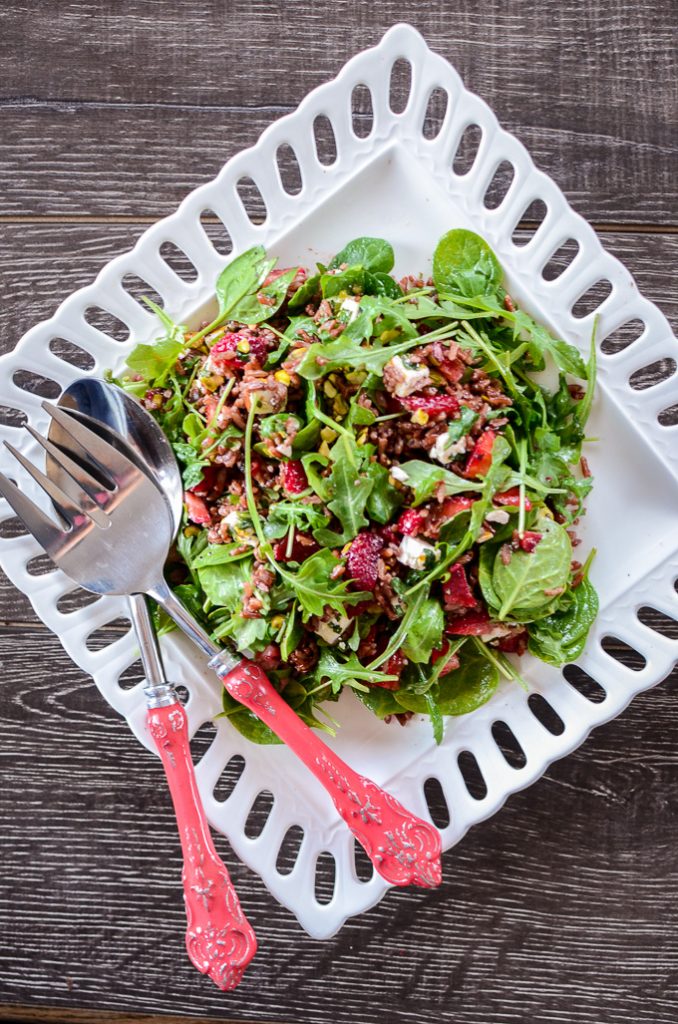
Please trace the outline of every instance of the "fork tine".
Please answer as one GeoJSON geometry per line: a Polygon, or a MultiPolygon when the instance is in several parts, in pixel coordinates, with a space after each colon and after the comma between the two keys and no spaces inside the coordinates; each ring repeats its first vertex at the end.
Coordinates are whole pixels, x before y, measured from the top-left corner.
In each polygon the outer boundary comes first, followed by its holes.
{"type": "Polygon", "coordinates": [[[74,527],[83,526],[83,518],[89,518],[98,526],[104,529],[108,528],[110,524],[109,519],[88,494],[78,487],[74,487],[74,493],[70,494],[66,492],[40,470],[10,443],[5,441],[5,446],[21,464],[28,473],[48,495],[51,499],[57,511],[67,523],[74,527]]]}
{"type": "Polygon", "coordinates": [[[68,487],[67,494],[82,508],[87,511],[98,525],[105,525],[90,514],[90,506],[94,505],[104,509],[113,494],[105,488],[102,483],[53,443],[28,424],[26,428],[31,435],[74,482],[74,487],[68,487]]]}
{"type": "Polygon", "coordinates": [[[0,492],[29,531],[52,559],[58,563],[58,556],[63,547],[67,535],[8,479],[4,474],[0,473],[0,492]]]}
{"type": "Polygon", "coordinates": [[[126,477],[131,474],[135,475],[141,472],[135,463],[124,455],[116,448],[63,409],[43,400],[42,407],[73,440],[82,452],[82,457],[86,460],[92,459],[106,476],[114,483],[113,474],[117,477],[126,477]]]}

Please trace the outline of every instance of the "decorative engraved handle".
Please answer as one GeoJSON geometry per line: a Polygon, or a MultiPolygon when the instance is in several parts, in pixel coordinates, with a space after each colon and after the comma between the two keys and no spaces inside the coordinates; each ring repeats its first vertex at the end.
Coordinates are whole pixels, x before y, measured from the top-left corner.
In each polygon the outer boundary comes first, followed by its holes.
{"type": "Polygon", "coordinates": [[[229,693],[267,724],[297,755],[310,769],[332,798],[337,810],[366,851],[375,868],[389,883],[400,886],[414,884],[426,887],[436,887],[441,881],[441,840],[436,828],[409,812],[392,796],[353,770],[329,749],[311,729],[305,725],[279,695],[260,668],[251,662],[243,661],[236,669],[228,671],[231,666],[220,668],[218,655],[211,663],[217,671],[229,693]]]}
{"type": "Polygon", "coordinates": [[[215,850],[197,787],[190,751],[185,711],[179,702],[148,709],[147,724],[163,763],[175,810],[184,859],[183,884],[187,918],[186,946],[191,961],[201,973],[207,974],[221,990],[233,990],[239,983],[245,969],[256,953],[257,943],[253,929],[245,917],[227,870],[215,850]]]}

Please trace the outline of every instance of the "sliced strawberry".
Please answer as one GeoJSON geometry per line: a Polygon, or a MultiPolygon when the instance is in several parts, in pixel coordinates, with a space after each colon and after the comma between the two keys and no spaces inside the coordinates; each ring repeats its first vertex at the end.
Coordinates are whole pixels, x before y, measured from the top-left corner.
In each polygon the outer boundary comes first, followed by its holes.
{"type": "Polygon", "coordinates": [[[277,541],[273,546],[273,554],[275,559],[280,562],[287,562],[292,561],[301,563],[308,557],[319,550],[319,546],[311,535],[295,530],[293,539],[289,554],[287,554],[288,546],[288,539],[285,537],[277,541]]]}
{"type": "Polygon", "coordinates": [[[294,495],[301,493],[308,488],[308,480],[303,466],[300,460],[293,460],[283,463],[281,472],[283,489],[289,494],[294,495]]]}
{"type": "Polygon", "coordinates": [[[184,492],[184,501],[186,505],[188,513],[188,517],[193,523],[201,525],[211,523],[211,516],[207,505],[203,498],[197,496],[189,491],[184,492]]]}
{"type": "Polygon", "coordinates": [[[450,384],[457,384],[463,376],[466,368],[460,359],[455,358],[454,360],[446,359],[441,362],[438,368],[440,372],[450,384]]]}
{"type": "Polygon", "coordinates": [[[372,590],[376,584],[378,576],[377,572],[379,556],[385,544],[384,540],[379,534],[367,531],[361,531],[352,542],[347,557],[348,576],[355,581],[359,589],[372,590]]]}
{"type": "Polygon", "coordinates": [[[428,396],[424,395],[412,395],[400,398],[399,400],[406,409],[413,412],[421,410],[431,415],[440,414],[444,414],[448,416],[455,416],[459,411],[459,401],[455,396],[442,394],[428,396]]]}
{"type": "Polygon", "coordinates": [[[234,332],[227,332],[216,341],[210,351],[210,363],[216,372],[220,373],[240,367],[253,360],[261,365],[265,362],[268,352],[268,348],[264,338],[251,332],[238,333],[234,332]],[[246,351],[240,351],[246,347],[246,351]]]}
{"type": "Polygon", "coordinates": [[[402,672],[407,664],[407,660],[400,649],[392,654],[386,662],[380,671],[386,674],[398,676],[393,680],[374,680],[374,685],[392,691],[400,688],[400,676],[402,672]]]}
{"type": "Polygon", "coordinates": [[[407,509],[401,515],[396,525],[395,529],[404,535],[415,536],[421,531],[426,519],[426,515],[418,510],[412,509],[407,509]]]}
{"type": "Polygon", "coordinates": [[[431,663],[435,665],[442,659],[446,659],[440,675],[445,675],[459,667],[460,662],[457,653],[447,656],[451,645],[447,640],[443,640],[441,648],[432,651],[431,658],[431,663]]]}
{"type": "Polygon", "coordinates": [[[461,496],[456,496],[445,499],[442,506],[442,510],[445,516],[450,519],[459,513],[465,511],[470,510],[473,504],[473,499],[461,496]]]}
{"type": "Polygon", "coordinates": [[[465,472],[467,476],[472,477],[485,476],[491,467],[492,459],[492,452],[496,435],[494,431],[487,429],[483,433],[476,442],[475,446],[467,462],[465,472]]]}
{"type": "Polygon", "coordinates": [[[478,608],[478,602],[472,591],[467,579],[465,570],[463,565],[458,563],[451,566],[449,570],[449,579],[442,584],[443,599],[444,607],[448,610],[458,610],[466,608],[478,608]]]}
{"type": "Polygon", "coordinates": [[[532,553],[542,539],[542,534],[537,532],[529,531],[525,531],[522,537],[518,541],[520,548],[527,553],[532,553]]]}
{"type": "Polygon", "coordinates": [[[445,632],[449,635],[455,635],[459,636],[470,635],[474,635],[479,636],[490,631],[492,627],[491,621],[487,612],[480,610],[468,612],[462,616],[453,619],[448,622],[445,628],[445,632]]]}
{"type": "MultiPolygon", "coordinates": [[[[514,487],[504,492],[493,495],[493,504],[504,505],[519,507],[520,502],[519,487],[514,487]]],[[[532,507],[532,503],[526,498],[524,502],[524,507],[528,512],[532,507]]]]}
{"type": "Polygon", "coordinates": [[[225,467],[213,464],[203,467],[203,478],[200,482],[190,489],[190,493],[199,497],[215,499],[221,495],[225,489],[226,473],[225,467]]]}
{"type": "Polygon", "coordinates": [[[497,640],[497,647],[502,651],[506,653],[514,653],[520,656],[525,653],[527,647],[528,635],[526,630],[519,630],[497,640]]]}

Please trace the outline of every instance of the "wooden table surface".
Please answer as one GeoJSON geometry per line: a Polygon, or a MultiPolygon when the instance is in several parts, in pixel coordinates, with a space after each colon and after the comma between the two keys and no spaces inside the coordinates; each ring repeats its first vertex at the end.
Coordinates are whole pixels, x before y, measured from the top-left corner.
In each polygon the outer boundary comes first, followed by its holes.
{"type": "MultiPolygon", "coordinates": [[[[238,992],[225,996],[191,969],[184,952],[179,849],[159,764],[142,749],[5,579],[0,584],[0,1021],[138,1021],[146,1013],[168,1021],[186,1018],[324,1023],[449,1021],[458,1024],[677,1024],[678,1005],[678,674],[636,700],[620,719],[606,726],[445,856],[444,884],[437,892],[397,891],[326,943],[311,940],[221,842],[222,851],[259,936],[261,951],[238,992]]],[[[5,0],[0,8],[1,348],[3,352],[140,234],[277,118],[399,19],[413,22],[518,136],[635,276],[642,291],[677,323],[676,0],[544,0],[540,3],[429,0],[426,4],[337,0],[332,3],[193,0],[5,0]]],[[[678,637],[677,624],[653,619],[654,625],[678,637]]]]}

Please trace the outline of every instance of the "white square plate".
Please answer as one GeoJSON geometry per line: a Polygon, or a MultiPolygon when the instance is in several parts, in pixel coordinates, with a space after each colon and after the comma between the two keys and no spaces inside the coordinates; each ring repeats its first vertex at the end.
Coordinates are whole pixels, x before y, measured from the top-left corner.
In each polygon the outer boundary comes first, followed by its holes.
{"type": "MultiPolygon", "coordinates": [[[[627,270],[604,250],[590,226],[571,210],[556,184],[536,169],[521,143],[501,129],[487,105],[464,88],[456,72],[408,25],[391,28],[380,44],[352,59],[335,80],[313,91],[294,113],[271,125],[254,148],[231,159],[216,179],[189,195],[176,213],[147,230],[132,251],[112,261],[91,286],[72,295],[50,320],[34,327],[2,362],[0,404],[22,411],[41,430],[47,423],[38,398],[15,383],[17,370],[44,375],[64,386],[81,372],[49,349],[54,338],[66,339],[92,355],[94,375],[121,364],[132,343],[152,338],[155,321],[126,289],[125,275],[134,274],[153,287],[175,319],[192,322],[205,311],[224,260],[211,245],[200,219],[205,210],[215,213],[228,229],[236,253],[259,241],[286,264],[324,259],[356,235],[385,236],[395,247],[398,273],[428,270],[436,239],[452,226],[469,226],[488,240],[505,267],[510,292],[535,316],[585,352],[595,312],[577,318],[577,302],[596,282],[609,281],[609,293],[599,306],[599,386],[591,422],[590,460],[596,480],[582,529],[585,548],[598,548],[592,576],[601,596],[601,611],[579,665],[599,685],[596,692],[569,683],[561,672],[526,657],[525,674],[533,690],[558,714],[542,725],[544,705],[515,686],[504,685],[487,705],[468,717],[448,720],[444,741],[436,748],[428,722],[414,720],[404,729],[379,722],[348,693],[336,707],[342,727],[332,744],[356,769],[388,787],[415,813],[428,814],[423,784],[438,778],[450,810],[450,824],[442,833],[445,849],[456,843],[470,826],[496,812],[508,795],[539,777],[551,761],[574,749],[596,725],[618,714],[635,694],[661,680],[671,670],[677,644],[640,624],[636,611],[645,604],[678,618],[674,580],[678,535],[678,427],[661,427],[657,416],[677,399],[675,377],[645,391],[633,390],[628,379],[645,365],[676,356],[678,347],[661,312],[640,296],[627,270]],[[405,110],[396,114],[389,105],[390,72],[398,59],[411,65],[411,88],[405,110]],[[302,189],[292,196],[284,189],[275,155],[284,142],[293,149],[301,172],[302,189]],[[463,175],[453,172],[454,157],[467,126],[476,125],[483,134],[472,167],[463,175]],[[351,102],[355,86],[368,87],[374,116],[366,138],[354,133],[351,102]],[[129,327],[130,339],[122,344],[89,323],[85,313],[93,306],[111,313],[129,327]],[[332,165],[321,164],[314,142],[314,121],[322,114],[332,125],[338,155],[332,165]],[[645,658],[644,668],[634,672],[609,656],[601,645],[608,635],[625,641],[645,658]],[[237,183],[251,176],[267,208],[265,223],[253,223],[239,197],[237,183]],[[185,252],[197,272],[191,284],[178,277],[160,255],[160,247],[169,240],[185,252]],[[526,244],[513,242],[515,227],[536,199],[545,203],[546,216],[526,244]],[[440,132],[431,140],[422,130],[432,90],[446,94],[448,104],[440,132]],[[555,281],[547,281],[541,271],[561,245],[571,239],[579,245],[576,257],[555,281]],[[504,722],[523,751],[523,767],[510,766],[491,731],[496,722],[504,722]],[[505,160],[514,170],[509,190],[493,210],[483,201],[497,169],[505,160]],[[643,325],[637,340],[621,351],[610,352],[609,336],[636,319],[643,325]],[[485,796],[464,779],[471,756],[484,781],[485,796]]],[[[364,883],[356,872],[353,840],[322,789],[285,748],[253,746],[221,719],[213,742],[196,769],[209,820],[313,937],[330,937],[348,917],[371,907],[387,890],[379,875],[364,883]],[[336,864],[334,895],[323,905],[315,897],[316,861],[322,851],[331,852],[336,864]],[[262,834],[252,840],[245,835],[245,822],[260,791],[268,789],[275,799],[262,834]],[[305,833],[291,873],[282,874],[275,864],[286,833],[295,824],[305,833]],[[241,776],[226,799],[216,784],[236,754],[245,762],[241,776]]],[[[103,650],[89,651],[85,641],[92,632],[126,612],[121,599],[107,598],[66,614],[58,603],[74,587],[60,571],[31,576],[26,565],[39,551],[31,537],[0,540],[0,562],[12,581],[29,596],[34,608],[146,746],[142,684],[124,690],[117,680],[138,654],[130,632],[103,650]]],[[[192,733],[221,709],[219,685],[182,638],[172,634],[162,643],[170,675],[189,690],[188,712],[192,733]]],[[[0,434],[37,459],[30,437],[15,426],[2,426],[0,434]]],[[[39,501],[35,488],[22,474],[21,487],[39,501]]],[[[12,516],[3,501],[1,516],[12,516]]]]}

